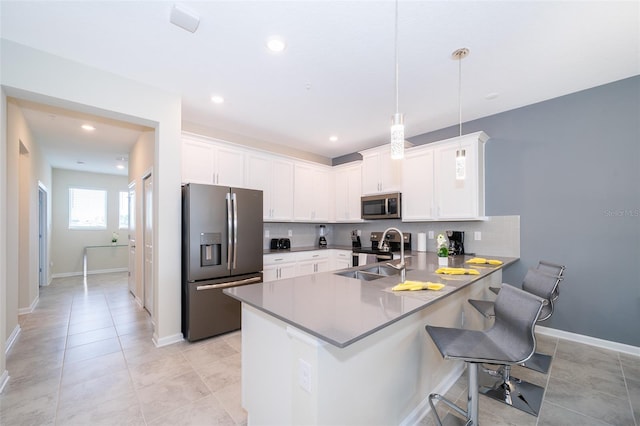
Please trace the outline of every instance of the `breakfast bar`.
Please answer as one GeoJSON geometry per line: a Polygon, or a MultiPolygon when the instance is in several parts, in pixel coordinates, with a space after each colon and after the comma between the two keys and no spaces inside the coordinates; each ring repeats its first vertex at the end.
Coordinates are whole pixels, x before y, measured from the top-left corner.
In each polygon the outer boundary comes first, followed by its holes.
{"type": "Polygon", "coordinates": [[[407,260],[406,280],[422,282],[441,283],[445,285],[441,290],[391,291],[401,280],[381,264],[371,265],[227,289],[226,293],[242,302],[242,403],[248,414],[249,424],[411,424],[417,422],[428,409],[427,394],[446,390],[462,373],[464,364],[444,360],[423,329],[426,324],[481,329],[486,327],[485,320],[468,306],[468,298],[493,298],[487,287],[501,285],[503,268],[515,262],[517,258],[484,256],[501,261],[501,265],[471,265],[465,262],[472,256],[449,257],[449,266],[476,270],[478,275],[444,275],[434,273],[439,267],[435,253],[413,253],[407,260]],[[364,270],[375,270],[375,277],[364,270]]]}

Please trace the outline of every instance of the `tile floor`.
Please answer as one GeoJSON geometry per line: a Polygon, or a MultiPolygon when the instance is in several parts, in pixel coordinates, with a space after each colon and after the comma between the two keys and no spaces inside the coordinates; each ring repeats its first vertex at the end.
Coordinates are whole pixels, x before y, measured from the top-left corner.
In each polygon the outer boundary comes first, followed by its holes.
{"type": "MultiPolygon", "coordinates": [[[[51,285],[41,289],[40,300],[34,312],[20,317],[22,332],[6,358],[11,380],[0,397],[0,425],[229,425],[246,424],[247,416],[240,404],[240,365],[241,335],[237,332],[193,344],[181,343],[156,349],[151,341],[152,327],[147,313],[140,309],[127,290],[126,273],[89,275],[86,290],[81,277],[55,279],[51,285]]],[[[516,367],[513,375],[547,387],[541,412],[537,418],[484,397],[480,398],[480,424],[493,426],[506,425],[595,425],[640,426],[640,358],[543,336],[539,340],[539,351],[555,355],[550,374],[542,374],[516,367]]],[[[447,396],[461,404],[466,398],[466,375],[450,389],[447,396]]],[[[429,426],[435,424],[430,414],[419,424],[429,426]]]]}

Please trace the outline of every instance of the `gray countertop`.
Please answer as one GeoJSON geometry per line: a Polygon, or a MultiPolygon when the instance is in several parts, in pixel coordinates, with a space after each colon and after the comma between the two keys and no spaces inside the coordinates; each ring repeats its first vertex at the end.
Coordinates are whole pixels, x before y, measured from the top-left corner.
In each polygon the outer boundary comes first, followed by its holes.
{"type": "MultiPolygon", "coordinates": [[[[345,347],[465,287],[518,260],[510,257],[478,256],[503,261],[502,266],[464,264],[471,256],[449,257],[449,266],[478,269],[479,275],[441,275],[434,272],[439,266],[435,253],[414,253],[407,260],[406,280],[441,282],[447,286],[438,292],[429,290],[392,292],[390,288],[399,283],[399,276],[392,276],[370,281],[363,281],[338,275],[335,271],[225,289],[225,293],[274,317],[338,347],[345,347]]],[[[351,269],[366,269],[368,265],[351,269]]]]}

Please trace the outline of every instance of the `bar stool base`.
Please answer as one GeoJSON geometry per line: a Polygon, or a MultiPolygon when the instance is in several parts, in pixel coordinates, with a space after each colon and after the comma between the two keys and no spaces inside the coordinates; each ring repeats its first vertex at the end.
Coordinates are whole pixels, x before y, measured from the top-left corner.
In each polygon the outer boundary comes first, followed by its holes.
{"type": "Polygon", "coordinates": [[[552,360],[552,356],[537,352],[536,351],[530,359],[521,364],[521,365],[525,367],[544,374],[548,373],[552,360]]]}
{"type": "MultiPolygon", "coordinates": [[[[544,388],[528,382],[519,379],[515,377],[510,377],[509,380],[500,379],[496,381],[491,385],[480,385],[479,392],[493,399],[537,417],[540,411],[541,406],[544,394],[544,388]]],[[[485,379],[490,376],[486,375],[482,378],[485,379]]]]}

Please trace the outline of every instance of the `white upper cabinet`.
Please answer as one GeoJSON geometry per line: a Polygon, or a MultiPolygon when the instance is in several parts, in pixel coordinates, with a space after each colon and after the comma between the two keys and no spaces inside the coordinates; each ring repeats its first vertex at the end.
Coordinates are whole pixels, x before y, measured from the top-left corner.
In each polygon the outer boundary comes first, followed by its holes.
{"type": "Polygon", "coordinates": [[[390,154],[390,149],[388,145],[383,146],[370,149],[360,152],[363,158],[362,165],[362,195],[367,195],[400,191],[402,184],[402,170],[403,160],[392,160],[390,154]]]}
{"type": "Polygon", "coordinates": [[[436,212],[434,208],[434,150],[427,145],[414,148],[405,152],[403,172],[402,205],[402,215],[403,221],[433,220],[436,216],[436,212]]]}
{"type": "Polygon", "coordinates": [[[240,187],[244,187],[245,151],[223,144],[216,140],[198,136],[184,134],[182,138],[182,183],[198,183],[224,185],[240,187]]]}
{"type": "Polygon", "coordinates": [[[276,156],[262,155],[252,153],[248,155],[247,179],[247,187],[251,189],[258,189],[263,191],[263,219],[266,221],[287,221],[293,219],[293,202],[294,166],[292,162],[276,156]]]}
{"type": "Polygon", "coordinates": [[[338,222],[348,222],[361,221],[361,214],[360,199],[362,192],[362,185],[361,162],[357,162],[349,163],[344,165],[334,166],[333,171],[334,177],[335,219],[338,222]]]}
{"type": "Polygon", "coordinates": [[[483,131],[467,135],[413,148],[406,151],[403,175],[403,221],[436,220],[476,220],[484,218],[485,212],[484,144],[489,138],[483,131]],[[465,150],[464,168],[457,171],[456,153],[465,150]]]}
{"type": "Polygon", "coordinates": [[[294,220],[312,222],[324,221],[325,222],[329,220],[329,186],[330,176],[329,169],[324,167],[311,165],[306,163],[295,163],[294,188],[294,220]]]}
{"type": "Polygon", "coordinates": [[[484,144],[488,138],[486,134],[480,132],[459,137],[446,143],[435,147],[434,154],[435,168],[434,166],[436,188],[435,195],[435,201],[438,217],[442,218],[459,220],[466,219],[479,219],[485,216],[484,205],[484,144]],[[460,150],[465,150],[464,165],[461,176],[457,176],[456,154],[460,150]]]}

